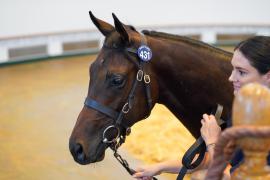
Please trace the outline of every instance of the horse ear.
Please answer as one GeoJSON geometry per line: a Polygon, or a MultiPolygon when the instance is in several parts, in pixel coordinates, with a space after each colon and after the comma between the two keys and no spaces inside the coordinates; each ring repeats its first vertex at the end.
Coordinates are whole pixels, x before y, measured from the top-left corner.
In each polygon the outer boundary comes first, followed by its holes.
{"type": "Polygon", "coordinates": [[[109,35],[111,32],[115,30],[115,28],[110,24],[95,17],[91,11],[89,11],[89,14],[92,21],[102,34],[105,36],[109,35]]]}
{"type": "Polygon", "coordinates": [[[126,28],[126,26],[118,19],[114,13],[112,13],[112,14],[114,21],[116,31],[120,34],[124,41],[129,42],[129,39],[128,28],[126,28]]]}

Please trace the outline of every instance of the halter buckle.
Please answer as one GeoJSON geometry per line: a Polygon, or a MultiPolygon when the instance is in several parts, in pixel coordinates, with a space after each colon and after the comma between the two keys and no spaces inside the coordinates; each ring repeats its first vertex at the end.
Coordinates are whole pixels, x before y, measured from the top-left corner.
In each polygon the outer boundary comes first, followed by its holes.
{"type": "Polygon", "coordinates": [[[136,77],[138,81],[142,81],[143,77],[143,72],[140,68],[137,73],[137,76],[136,77]]]}
{"type": "Polygon", "coordinates": [[[147,84],[149,84],[151,80],[150,81],[150,76],[146,74],[144,76],[144,82],[147,84]]]}
{"type": "Polygon", "coordinates": [[[122,111],[124,114],[125,114],[129,112],[130,108],[129,107],[129,103],[127,103],[123,106],[122,111]]]}

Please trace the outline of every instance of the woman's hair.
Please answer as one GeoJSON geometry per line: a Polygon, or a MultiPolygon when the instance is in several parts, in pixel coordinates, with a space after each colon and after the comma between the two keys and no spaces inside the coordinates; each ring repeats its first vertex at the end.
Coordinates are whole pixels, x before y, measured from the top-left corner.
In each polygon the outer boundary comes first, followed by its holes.
{"type": "Polygon", "coordinates": [[[269,70],[270,72],[270,37],[266,36],[255,36],[241,42],[236,46],[234,50],[239,50],[249,61],[252,66],[257,69],[260,74],[266,74],[269,70]]]}

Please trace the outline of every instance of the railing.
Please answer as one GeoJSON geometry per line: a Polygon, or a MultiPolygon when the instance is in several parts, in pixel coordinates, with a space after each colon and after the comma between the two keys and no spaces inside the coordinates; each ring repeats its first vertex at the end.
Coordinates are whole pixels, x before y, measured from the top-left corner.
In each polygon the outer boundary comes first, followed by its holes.
{"type": "MultiPolygon", "coordinates": [[[[84,31],[70,32],[51,34],[46,34],[22,37],[0,39],[0,63],[5,64],[14,62],[23,61],[69,55],[84,54],[97,53],[103,42],[103,36],[97,31],[84,31]]],[[[247,37],[255,35],[270,35],[270,25],[225,25],[227,26],[207,25],[203,26],[199,25],[194,25],[192,26],[167,26],[145,27],[137,28],[139,31],[145,29],[158,31],[181,35],[188,36],[216,46],[233,46],[240,41],[247,37]]]]}

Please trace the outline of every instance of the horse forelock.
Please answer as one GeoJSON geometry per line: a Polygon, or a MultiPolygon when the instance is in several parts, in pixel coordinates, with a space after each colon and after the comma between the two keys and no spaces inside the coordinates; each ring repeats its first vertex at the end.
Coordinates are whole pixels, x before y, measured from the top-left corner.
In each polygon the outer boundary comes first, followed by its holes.
{"type": "Polygon", "coordinates": [[[119,48],[103,47],[99,54],[99,58],[96,60],[99,65],[104,68],[111,68],[116,69],[126,67],[129,69],[128,67],[133,67],[134,65],[137,66],[137,58],[132,55],[128,54],[130,53],[124,50],[126,49],[122,48],[119,48]]]}
{"type": "Polygon", "coordinates": [[[123,41],[120,35],[116,30],[110,33],[110,35],[108,35],[105,39],[103,44],[104,44],[109,47],[112,47],[114,43],[115,44],[119,46],[125,46],[134,44],[138,38],[139,37],[140,39],[140,36],[136,36],[136,34],[140,35],[139,34],[135,27],[131,25],[125,25],[126,29],[129,33],[128,33],[130,37],[128,38],[130,38],[130,42],[127,42],[123,41]]]}
{"type": "Polygon", "coordinates": [[[126,48],[134,48],[136,49],[140,44],[141,46],[141,37],[140,35],[133,26],[128,25],[127,27],[131,29],[129,30],[133,30],[129,33],[130,39],[130,41],[129,42],[125,42],[117,31],[112,32],[110,35],[106,36],[106,37],[103,43],[103,48],[102,53],[108,58],[105,58],[104,62],[106,62],[106,59],[111,59],[110,55],[114,55],[118,54],[123,56],[124,57],[120,59],[125,59],[128,61],[130,61],[137,66],[138,66],[138,59],[133,57],[135,57],[135,54],[131,53],[126,50],[126,48]]]}
{"type": "Polygon", "coordinates": [[[109,48],[112,48],[124,46],[124,42],[122,41],[120,36],[118,32],[116,31],[113,32],[108,36],[105,38],[103,45],[109,48]]]}

